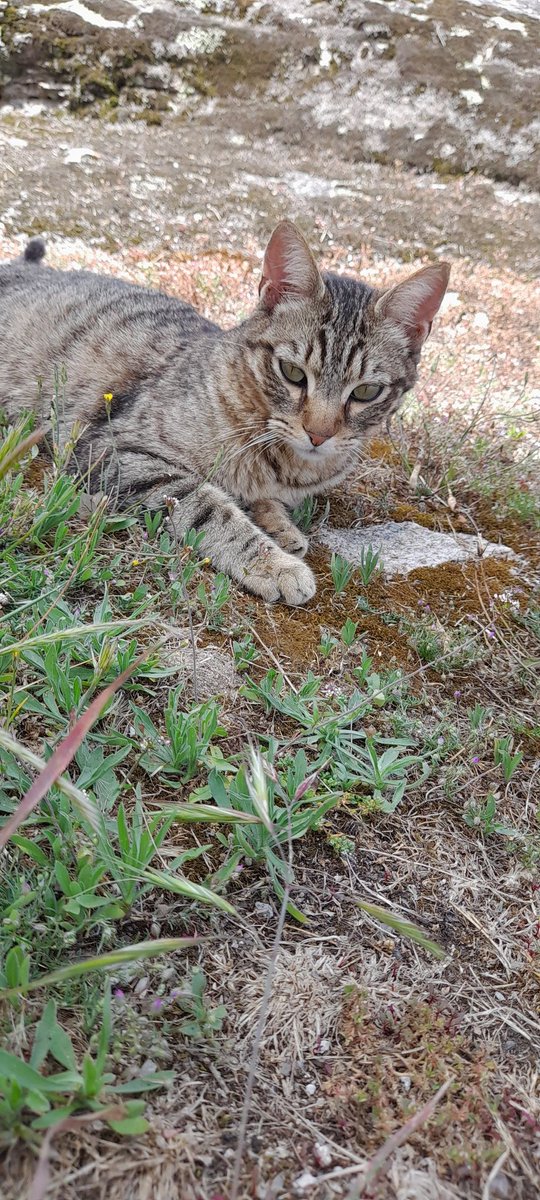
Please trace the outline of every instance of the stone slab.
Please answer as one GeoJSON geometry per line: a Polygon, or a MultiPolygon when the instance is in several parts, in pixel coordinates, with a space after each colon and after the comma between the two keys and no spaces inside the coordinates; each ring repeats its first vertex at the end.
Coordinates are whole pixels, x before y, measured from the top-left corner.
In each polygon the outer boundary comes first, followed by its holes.
{"type": "MultiPolygon", "coordinates": [[[[360,563],[362,554],[369,546],[380,553],[380,565],[387,575],[406,575],[417,568],[428,567],[437,567],[447,562],[479,560],[479,540],[475,535],[443,533],[429,529],[412,521],[399,522],[388,521],[380,524],[372,524],[357,528],[336,528],[329,526],[319,532],[319,540],[329,548],[351,562],[360,563]]],[[[481,541],[481,557],[496,555],[515,556],[508,546],[481,541]]]]}

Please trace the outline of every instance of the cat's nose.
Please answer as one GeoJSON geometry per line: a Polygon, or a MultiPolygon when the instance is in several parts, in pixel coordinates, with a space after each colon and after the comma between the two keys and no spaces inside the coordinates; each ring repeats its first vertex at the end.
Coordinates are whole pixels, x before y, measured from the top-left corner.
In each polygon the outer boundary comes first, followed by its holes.
{"type": "Polygon", "coordinates": [[[326,431],[316,432],[305,429],[306,432],[313,446],[317,447],[323,444],[327,440],[333,436],[333,431],[326,431]]]}

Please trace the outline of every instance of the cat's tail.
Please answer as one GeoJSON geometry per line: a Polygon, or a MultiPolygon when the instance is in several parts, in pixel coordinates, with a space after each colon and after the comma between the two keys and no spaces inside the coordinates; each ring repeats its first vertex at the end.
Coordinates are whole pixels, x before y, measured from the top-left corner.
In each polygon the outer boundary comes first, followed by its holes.
{"type": "Polygon", "coordinates": [[[40,237],[32,237],[25,247],[23,258],[25,263],[35,264],[39,264],[45,256],[46,252],[46,245],[44,239],[40,237]]]}

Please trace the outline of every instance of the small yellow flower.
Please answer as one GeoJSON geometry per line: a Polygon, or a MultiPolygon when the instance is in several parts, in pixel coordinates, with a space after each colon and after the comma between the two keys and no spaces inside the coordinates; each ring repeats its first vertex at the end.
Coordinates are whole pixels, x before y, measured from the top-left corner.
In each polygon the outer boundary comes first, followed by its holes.
{"type": "Polygon", "coordinates": [[[106,403],[110,403],[112,401],[113,397],[113,393],[111,392],[107,392],[103,394],[103,398],[106,403]]]}
{"type": "Polygon", "coordinates": [[[138,566],[140,562],[141,561],[137,558],[134,558],[131,565],[134,566],[138,566]]]}
{"type": "Polygon", "coordinates": [[[211,563],[211,559],[208,557],[207,557],[202,560],[202,561],[204,565],[210,565],[211,563]]]}

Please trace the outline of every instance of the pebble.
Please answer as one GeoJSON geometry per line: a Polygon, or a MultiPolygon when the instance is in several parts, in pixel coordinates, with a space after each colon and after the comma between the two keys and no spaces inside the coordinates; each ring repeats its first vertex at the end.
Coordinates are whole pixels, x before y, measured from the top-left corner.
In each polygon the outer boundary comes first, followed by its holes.
{"type": "Polygon", "coordinates": [[[296,1194],[302,1194],[310,1188],[317,1184],[317,1177],[313,1175],[310,1171],[304,1171],[293,1183],[293,1189],[296,1194]]]}
{"type": "Polygon", "coordinates": [[[317,1165],[323,1168],[328,1168],[332,1163],[332,1155],[329,1147],[326,1142],[316,1142],[313,1148],[313,1155],[317,1165]]]}

